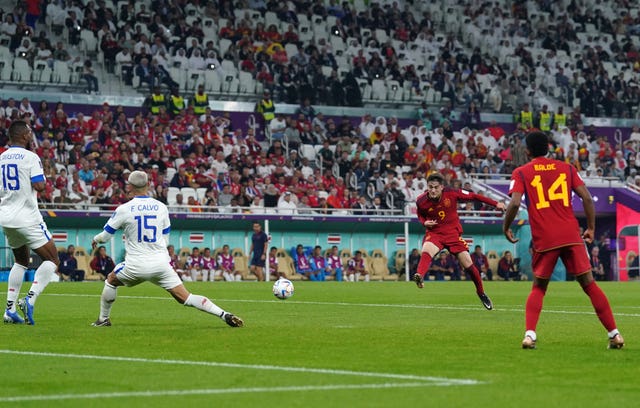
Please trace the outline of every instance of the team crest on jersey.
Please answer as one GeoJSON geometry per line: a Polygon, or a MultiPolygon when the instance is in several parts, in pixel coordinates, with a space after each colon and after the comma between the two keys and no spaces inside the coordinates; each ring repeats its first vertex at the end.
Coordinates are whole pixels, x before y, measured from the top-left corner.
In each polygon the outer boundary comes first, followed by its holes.
{"type": "Polygon", "coordinates": [[[451,200],[448,198],[447,197],[444,201],[444,208],[445,206],[447,208],[451,206],[451,200]]]}

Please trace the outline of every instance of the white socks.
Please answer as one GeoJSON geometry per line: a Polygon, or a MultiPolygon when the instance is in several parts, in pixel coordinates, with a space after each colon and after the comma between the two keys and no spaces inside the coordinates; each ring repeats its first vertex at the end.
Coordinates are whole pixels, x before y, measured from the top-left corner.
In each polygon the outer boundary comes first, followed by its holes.
{"type": "Polygon", "coordinates": [[[529,337],[534,341],[538,340],[537,339],[536,332],[531,330],[527,330],[525,333],[525,337],[529,337]]]}
{"type": "Polygon", "coordinates": [[[205,297],[200,295],[190,294],[184,304],[186,306],[194,307],[200,310],[217,316],[223,318],[225,311],[205,297]]]}
{"type": "Polygon", "coordinates": [[[16,310],[16,304],[24,278],[24,274],[27,269],[26,267],[16,263],[14,263],[10,271],[8,280],[7,301],[7,309],[10,309],[10,311],[15,312],[16,310]]]}
{"type": "Polygon", "coordinates": [[[46,260],[37,268],[35,273],[34,280],[28,293],[27,299],[31,305],[35,304],[37,298],[47,286],[51,280],[57,269],[57,265],[50,261],[46,260]]]}
{"type": "Polygon", "coordinates": [[[103,291],[101,296],[100,309],[100,320],[104,321],[110,317],[110,311],[112,307],[113,303],[116,299],[117,291],[117,287],[114,286],[105,281],[103,291]]]}
{"type": "Polygon", "coordinates": [[[611,330],[613,331],[608,332],[608,336],[610,339],[614,337],[619,334],[619,332],[617,328],[615,329],[611,330]]]}

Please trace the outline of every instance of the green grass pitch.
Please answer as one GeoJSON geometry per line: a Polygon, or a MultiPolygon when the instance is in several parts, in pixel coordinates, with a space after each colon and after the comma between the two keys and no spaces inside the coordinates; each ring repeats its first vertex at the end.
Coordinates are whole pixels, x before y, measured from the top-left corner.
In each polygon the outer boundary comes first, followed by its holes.
{"type": "MultiPolygon", "coordinates": [[[[633,283],[602,283],[627,344],[623,350],[606,350],[606,334],[576,282],[551,282],[538,330],[538,350],[520,349],[524,328],[523,307],[531,282],[488,282],[486,288],[496,307],[486,312],[477,298],[470,282],[427,282],[423,291],[406,282],[382,283],[295,282],[295,296],[283,302],[271,294],[271,283],[187,283],[192,292],[204,295],[245,320],[245,328],[232,329],[213,316],[177,304],[165,291],[147,283],[135,288],[121,288],[112,312],[113,327],[90,327],[97,316],[102,283],[95,282],[51,284],[36,303],[35,326],[3,325],[0,336],[0,407],[180,407],[203,406],[230,407],[586,407],[636,407],[640,398],[638,378],[640,363],[640,285],[633,283]]],[[[6,284],[1,284],[0,291],[6,293],[6,284]]]]}

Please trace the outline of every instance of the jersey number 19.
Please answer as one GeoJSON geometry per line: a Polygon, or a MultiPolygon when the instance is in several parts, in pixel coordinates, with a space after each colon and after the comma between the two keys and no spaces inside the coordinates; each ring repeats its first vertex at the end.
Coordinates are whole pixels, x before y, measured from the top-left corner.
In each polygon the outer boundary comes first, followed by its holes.
{"type": "Polygon", "coordinates": [[[19,190],[20,188],[18,167],[17,164],[4,164],[0,166],[0,170],[2,177],[2,186],[4,190],[19,190]]]}

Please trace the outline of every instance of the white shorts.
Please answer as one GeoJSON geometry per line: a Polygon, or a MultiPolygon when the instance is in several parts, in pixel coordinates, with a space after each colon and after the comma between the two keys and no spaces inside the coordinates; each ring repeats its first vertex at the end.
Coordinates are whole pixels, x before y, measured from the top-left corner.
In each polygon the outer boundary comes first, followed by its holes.
{"type": "Polygon", "coordinates": [[[157,263],[147,262],[143,265],[132,265],[125,262],[121,262],[115,266],[114,271],[118,280],[126,286],[131,287],[147,281],[159,286],[166,290],[172,289],[182,284],[182,280],[168,262],[157,263]]]}
{"type": "Polygon", "coordinates": [[[48,230],[46,225],[43,221],[43,223],[33,225],[25,227],[19,227],[15,228],[11,227],[3,227],[3,231],[6,237],[9,246],[13,249],[19,248],[25,246],[25,245],[31,249],[36,249],[42,247],[51,239],[51,235],[48,230]]]}

